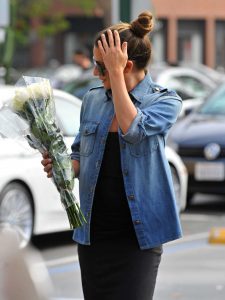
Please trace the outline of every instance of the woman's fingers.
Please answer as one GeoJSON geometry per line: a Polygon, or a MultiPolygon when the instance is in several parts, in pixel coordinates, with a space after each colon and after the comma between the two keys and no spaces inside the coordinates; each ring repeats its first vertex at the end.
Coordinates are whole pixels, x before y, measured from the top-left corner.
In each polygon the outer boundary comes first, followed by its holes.
{"type": "Polygon", "coordinates": [[[103,56],[105,52],[101,41],[99,39],[98,41],[98,45],[101,55],[103,56]]]}
{"type": "Polygon", "coordinates": [[[53,176],[52,173],[52,161],[49,157],[48,152],[46,152],[42,154],[43,160],[41,160],[41,164],[44,166],[44,170],[47,174],[47,177],[50,178],[53,176]]]}
{"type": "Polygon", "coordinates": [[[124,55],[127,55],[127,42],[123,42],[122,47],[122,51],[124,55]]]}
{"type": "Polygon", "coordinates": [[[111,47],[112,49],[115,45],[114,39],[112,31],[108,29],[107,32],[109,44],[110,49],[111,47]]]}
{"type": "Polygon", "coordinates": [[[45,164],[44,170],[47,174],[48,179],[49,178],[52,177],[52,164],[47,164],[46,166],[45,164]]]}
{"type": "Polygon", "coordinates": [[[52,163],[52,160],[49,158],[43,158],[45,159],[41,160],[41,164],[45,167],[47,165],[52,163]]]}
{"type": "Polygon", "coordinates": [[[120,49],[121,47],[121,42],[119,34],[117,30],[114,30],[114,36],[115,42],[115,46],[120,49]]]}
{"type": "Polygon", "coordinates": [[[116,47],[120,48],[121,46],[120,37],[118,31],[116,31],[116,30],[112,32],[109,28],[107,31],[108,41],[109,42],[107,42],[105,34],[102,34],[101,37],[101,43],[105,51],[107,51],[109,48],[112,49],[116,46],[116,47]]]}
{"type": "Polygon", "coordinates": [[[108,50],[109,46],[106,39],[105,34],[102,34],[101,37],[101,42],[104,49],[106,52],[108,50]]]}
{"type": "Polygon", "coordinates": [[[49,155],[47,151],[45,151],[42,155],[43,158],[45,159],[49,158],[49,155]]]}
{"type": "Polygon", "coordinates": [[[45,172],[48,173],[52,170],[52,166],[53,165],[49,164],[45,166],[44,169],[45,172]]]}
{"type": "Polygon", "coordinates": [[[52,171],[50,171],[47,173],[47,177],[50,178],[53,176],[52,171]]]}

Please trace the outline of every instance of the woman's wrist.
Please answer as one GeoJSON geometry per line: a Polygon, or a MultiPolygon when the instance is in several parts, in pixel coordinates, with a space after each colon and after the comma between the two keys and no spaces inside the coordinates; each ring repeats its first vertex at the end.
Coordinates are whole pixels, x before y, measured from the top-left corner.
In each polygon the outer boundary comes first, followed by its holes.
{"type": "Polygon", "coordinates": [[[124,77],[124,69],[121,67],[117,67],[119,68],[114,68],[110,70],[108,70],[110,79],[113,78],[111,79],[116,78],[117,80],[121,77],[124,77]]]}

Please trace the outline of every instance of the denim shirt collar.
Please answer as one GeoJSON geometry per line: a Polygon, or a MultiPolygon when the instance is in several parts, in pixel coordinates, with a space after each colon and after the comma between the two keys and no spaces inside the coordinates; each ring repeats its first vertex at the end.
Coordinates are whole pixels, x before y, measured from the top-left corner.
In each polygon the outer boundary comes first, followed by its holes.
{"type": "MultiPolygon", "coordinates": [[[[130,97],[131,95],[133,99],[139,102],[142,102],[143,97],[145,96],[148,91],[149,93],[149,88],[151,87],[153,82],[149,73],[147,73],[144,78],[144,79],[139,82],[129,93],[130,97]]],[[[112,96],[112,92],[111,89],[105,92],[106,96],[107,96],[106,101],[109,100],[111,100],[112,96]]]]}

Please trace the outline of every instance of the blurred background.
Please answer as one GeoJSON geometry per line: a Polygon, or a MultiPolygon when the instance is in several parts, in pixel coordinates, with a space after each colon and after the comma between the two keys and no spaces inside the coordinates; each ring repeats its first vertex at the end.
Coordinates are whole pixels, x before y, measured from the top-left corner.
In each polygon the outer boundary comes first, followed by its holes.
{"type": "MultiPolygon", "coordinates": [[[[164,253],[156,287],[155,300],[181,299],[186,300],[225,300],[225,125],[225,0],[37,0],[0,0],[0,108],[13,97],[15,84],[22,75],[48,77],[54,90],[56,109],[56,116],[69,149],[79,127],[79,114],[83,96],[92,87],[101,85],[100,81],[93,76],[92,49],[95,36],[99,31],[113,23],[132,20],[145,10],[152,11],[155,21],[154,31],[150,35],[153,49],[151,62],[148,70],[154,81],[166,88],[176,90],[183,100],[183,107],[177,122],[170,132],[167,140],[166,153],[171,169],[177,201],[184,233],[183,239],[165,245],[164,253]]],[[[71,241],[72,236],[55,187],[44,175],[40,162],[40,154],[19,143],[0,135],[0,232],[14,231],[17,236],[22,253],[18,252],[19,260],[24,256],[24,267],[30,272],[31,260],[26,259],[27,253],[35,248],[42,257],[41,266],[47,271],[49,283],[53,287],[51,295],[40,296],[40,299],[83,299],[76,245],[71,241]]],[[[4,271],[0,262],[0,296],[4,291],[4,271]]],[[[29,282],[33,281],[35,288],[34,300],[39,297],[38,293],[39,285],[35,283],[34,276],[29,276],[29,282]]],[[[11,298],[4,296],[0,298],[6,300],[19,300],[18,295],[11,298]]],[[[0,242],[0,247],[7,253],[7,243],[0,242]]],[[[74,191],[78,199],[78,181],[74,191]]],[[[20,273],[21,269],[15,267],[15,272],[20,273]]],[[[34,258],[33,265],[37,264],[34,258]]]]}

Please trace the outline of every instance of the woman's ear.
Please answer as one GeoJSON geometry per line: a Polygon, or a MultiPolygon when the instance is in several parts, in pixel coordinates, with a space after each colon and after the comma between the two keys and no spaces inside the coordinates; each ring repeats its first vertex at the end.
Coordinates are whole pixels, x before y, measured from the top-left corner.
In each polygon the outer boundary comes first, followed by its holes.
{"type": "Polygon", "coordinates": [[[134,66],[134,65],[133,61],[129,60],[128,60],[124,70],[124,73],[128,73],[131,72],[134,66]]]}

